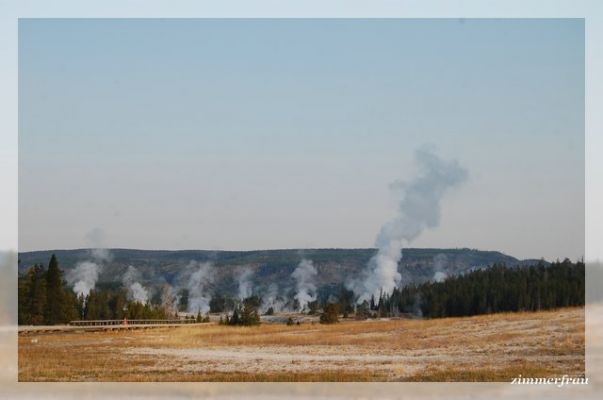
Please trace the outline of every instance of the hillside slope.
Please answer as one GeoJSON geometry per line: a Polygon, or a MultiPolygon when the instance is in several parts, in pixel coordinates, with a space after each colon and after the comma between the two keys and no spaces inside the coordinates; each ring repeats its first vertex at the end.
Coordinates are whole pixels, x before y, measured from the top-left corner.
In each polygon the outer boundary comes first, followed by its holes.
{"type": "MultiPolygon", "coordinates": [[[[317,285],[321,292],[330,292],[350,278],[357,276],[377,250],[369,249],[299,249],[247,251],[159,250],[110,249],[112,260],[104,265],[98,284],[102,286],[117,286],[128,266],[135,266],[141,273],[143,283],[151,287],[165,283],[174,284],[190,261],[211,262],[215,268],[214,288],[216,292],[236,294],[237,286],[236,276],[244,265],[253,271],[253,287],[264,288],[273,283],[285,288],[294,286],[291,274],[302,258],[311,259],[318,270],[317,285]]],[[[403,276],[403,283],[419,283],[433,278],[438,271],[450,276],[462,273],[476,267],[485,267],[498,262],[513,266],[537,262],[533,260],[520,260],[496,251],[483,251],[471,249],[420,249],[410,248],[405,250],[399,268],[403,276]]],[[[90,249],[76,249],[74,250],[56,250],[25,252],[19,254],[19,269],[21,273],[34,264],[39,263],[46,265],[51,255],[56,253],[62,270],[69,271],[79,262],[91,259],[90,249]]]]}

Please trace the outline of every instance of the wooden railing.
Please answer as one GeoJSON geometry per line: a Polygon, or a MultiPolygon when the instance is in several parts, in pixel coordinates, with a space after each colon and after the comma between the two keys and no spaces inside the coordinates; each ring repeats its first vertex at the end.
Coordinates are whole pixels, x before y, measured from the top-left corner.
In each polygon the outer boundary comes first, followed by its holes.
{"type": "Polygon", "coordinates": [[[195,319],[175,319],[169,320],[147,319],[140,319],[132,320],[126,319],[128,320],[75,320],[70,322],[69,325],[74,326],[112,326],[119,325],[123,326],[136,325],[152,325],[175,324],[189,324],[197,322],[195,319]]]}

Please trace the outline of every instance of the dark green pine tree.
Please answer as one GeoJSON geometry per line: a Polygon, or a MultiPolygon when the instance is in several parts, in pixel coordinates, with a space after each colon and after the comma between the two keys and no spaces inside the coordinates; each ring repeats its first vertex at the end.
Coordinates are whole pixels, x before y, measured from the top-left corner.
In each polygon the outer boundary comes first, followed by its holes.
{"type": "MultiPolygon", "coordinates": [[[[76,294],[72,291],[63,289],[64,297],[64,305],[65,309],[64,314],[64,323],[74,320],[80,319],[80,309],[78,303],[78,298],[76,294]]],[[[63,288],[67,287],[66,286],[66,282],[63,282],[63,288]]]]}
{"type": "Polygon", "coordinates": [[[178,311],[184,312],[188,309],[189,299],[189,293],[188,289],[182,289],[179,293],[180,297],[178,305],[178,311]]]}
{"type": "Polygon", "coordinates": [[[30,280],[28,279],[31,269],[30,269],[25,276],[18,276],[18,324],[23,325],[30,324],[31,314],[29,307],[29,298],[31,290],[30,288],[31,284],[30,280]]]}
{"type": "Polygon", "coordinates": [[[46,287],[47,300],[45,316],[46,323],[51,325],[63,323],[67,322],[68,316],[66,312],[66,297],[63,287],[62,272],[59,268],[59,265],[56,256],[53,254],[50,260],[46,276],[46,287]]]}
{"type": "Polygon", "coordinates": [[[256,325],[260,325],[260,318],[256,308],[254,304],[250,302],[245,302],[241,315],[241,324],[249,326],[256,325]]]}
{"type": "Polygon", "coordinates": [[[323,313],[320,316],[320,323],[325,324],[329,324],[336,323],[340,320],[338,318],[339,312],[339,308],[337,303],[329,303],[325,305],[323,313]]]}
{"type": "Polygon", "coordinates": [[[126,314],[127,301],[126,294],[122,290],[118,290],[110,299],[109,304],[111,314],[111,318],[114,319],[122,320],[126,314]]]}
{"type": "Polygon", "coordinates": [[[98,300],[97,291],[93,289],[86,297],[84,303],[85,305],[84,310],[85,320],[96,320],[100,318],[99,313],[98,300]]]}
{"type": "Polygon", "coordinates": [[[239,325],[240,323],[239,313],[238,312],[236,308],[235,309],[233,312],[233,314],[228,323],[230,324],[228,325],[239,325]]]}
{"type": "Polygon", "coordinates": [[[80,294],[77,298],[77,304],[78,318],[82,320],[85,319],[85,307],[86,299],[84,295],[80,294]]]}
{"type": "Polygon", "coordinates": [[[46,275],[44,268],[40,265],[35,265],[27,271],[24,277],[19,278],[19,301],[18,308],[19,324],[27,324],[40,325],[45,323],[45,314],[47,302],[46,275]]]}

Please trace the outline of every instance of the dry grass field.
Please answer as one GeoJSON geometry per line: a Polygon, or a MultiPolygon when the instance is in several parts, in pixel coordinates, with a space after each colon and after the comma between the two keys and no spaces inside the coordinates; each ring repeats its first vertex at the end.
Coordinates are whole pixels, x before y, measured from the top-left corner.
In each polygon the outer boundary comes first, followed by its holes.
{"type": "Polygon", "coordinates": [[[265,324],[258,327],[233,327],[210,324],[133,331],[40,333],[19,336],[19,381],[509,381],[518,375],[538,377],[585,374],[584,308],[569,308],[535,313],[509,313],[473,317],[426,320],[388,320],[346,321],[331,325],[306,323],[301,325],[265,324]]]}

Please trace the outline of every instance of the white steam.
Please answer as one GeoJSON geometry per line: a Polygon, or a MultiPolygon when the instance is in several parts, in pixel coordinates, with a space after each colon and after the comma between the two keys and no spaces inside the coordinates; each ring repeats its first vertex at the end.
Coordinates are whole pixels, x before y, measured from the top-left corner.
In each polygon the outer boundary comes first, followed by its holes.
{"type": "Polygon", "coordinates": [[[248,267],[243,267],[238,273],[237,279],[238,283],[238,296],[239,300],[243,300],[252,296],[253,292],[253,281],[252,283],[253,271],[248,267]]]}
{"type": "Polygon", "coordinates": [[[294,297],[298,300],[300,310],[304,309],[308,303],[316,300],[316,286],[314,282],[317,274],[317,271],[311,260],[303,259],[301,261],[292,274],[292,276],[296,282],[296,293],[294,297]]]}
{"type": "Polygon", "coordinates": [[[279,296],[279,286],[275,283],[271,283],[262,297],[262,304],[260,310],[261,313],[265,313],[268,309],[272,308],[276,312],[280,312],[284,310],[286,303],[284,299],[279,296]]]}
{"type": "Polygon", "coordinates": [[[399,212],[395,218],[383,225],[377,237],[376,244],[378,251],[370,260],[360,280],[353,282],[348,282],[347,286],[356,293],[358,303],[370,300],[371,296],[378,298],[381,292],[389,294],[400,284],[401,275],[398,271],[398,264],[402,256],[403,246],[415,239],[426,229],[437,227],[440,221],[441,208],[440,204],[443,197],[448,190],[460,184],[466,180],[468,175],[466,170],[460,166],[456,160],[448,161],[443,160],[436,155],[428,148],[421,148],[415,152],[415,162],[418,168],[418,175],[409,182],[395,184],[403,190],[399,203],[399,212]]]}
{"type": "Polygon", "coordinates": [[[112,255],[108,249],[100,248],[90,249],[90,259],[77,263],[74,269],[70,270],[66,275],[66,279],[68,284],[72,285],[75,293],[79,296],[87,297],[92,289],[94,288],[104,265],[112,260],[112,255]]]}
{"type": "Polygon", "coordinates": [[[433,281],[438,282],[442,282],[448,278],[448,276],[445,272],[439,271],[438,271],[434,274],[433,279],[433,281]]]}
{"type": "Polygon", "coordinates": [[[447,258],[445,254],[439,254],[434,257],[434,274],[432,280],[436,282],[442,282],[448,278],[446,271],[446,267],[448,263],[447,258]]]}
{"type": "Polygon", "coordinates": [[[128,297],[130,300],[145,304],[148,302],[149,296],[148,291],[139,282],[141,278],[139,271],[135,267],[130,265],[127,269],[126,272],[122,278],[122,282],[128,291],[128,297]]]}
{"type": "Polygon", "coordinates": [[[191,271],[190,277],[186,285],[189,293],[188,306],[188,312],[194,313],[198,312],[205,313],[209,312],[209,303],[211,299],[210,285],[213,283],[214,277],[213,269],[211,264],[207,262],[201,263],[192,260],[187,266],[186,269],[191,271]]]}
{"type": "Polygon", "coordinates": [[[129,286],[129,294],[132,298],[135,301],[140,303],[145,304],[148,302],[148,292],[139,282],[135,282],[129,286]]]}
{"type": "Polygon", "coordinates": [[[109,263],[112,259],[112,254],[105,246],[104,234],[103,230],[97,227],[86,233],[84,239],[91,248],[89,259],[76,264],[75,268],[69,271],[66,275],[66,279],[68,284],[72,285],[75,293],[79,296],[87,297],[92,289],[94,288],[101,272],[104,264],[109,263]]]}
{"type": "Polygon", "coordinates": [[[97,280],[101,269],[100,265],[91,261],[84,261],[76,264],[76,267],[68,272],[66,276],[66,279],[69,284],[74,286],[73,287],[74,292],[79,296],[87,297],[92,289],[94,289],[97,280]]]}
{"type": "Polygon", "coordinates": [[[99,263],[104,264],[109,262],[112,261],[112,256],[111,252],[107,249],[103,248],[95,248],[90,250],[93,259],[97,261],[99,263]]]}
{"type": "Polygon", "coordinates": [[[175,302],[177,296],[174,296],[172,286],[166,283],[162,286],[161,293],[161,302],[163,310],[168,313],[172,313],[176,311],[175,302]]]}

